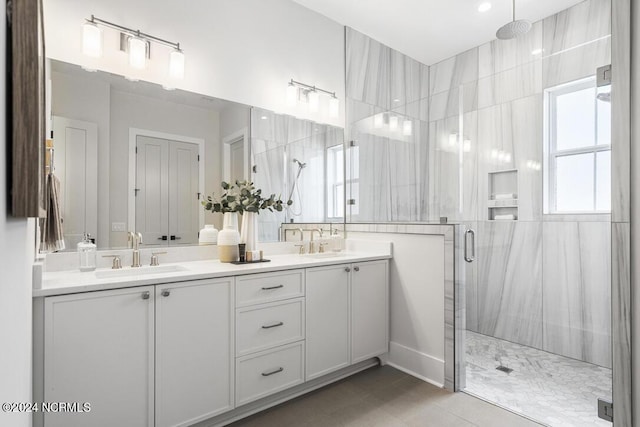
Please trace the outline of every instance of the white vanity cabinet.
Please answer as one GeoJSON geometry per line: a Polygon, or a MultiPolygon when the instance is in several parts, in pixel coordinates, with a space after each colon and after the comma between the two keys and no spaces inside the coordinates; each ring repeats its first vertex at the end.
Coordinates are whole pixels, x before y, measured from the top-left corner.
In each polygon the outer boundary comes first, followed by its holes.
{"type": "Polygon", "coordinates": [[[306,369],[306,381],[313,379],[350,365],[350,291],[349,286],[351,265],[339,265],[337,266],[320,267],[307,269],[306,280],[307,303],[306,310],[306,334],[307,338],[306,369]]]}
{"type": "Polygon", "coordinates": [[[307,269],[306,278],[306,380],[308,381],[353,364],[388,352],[388,261],[382,260],[307,269]]]}
{"type": "Polygon", "coordinates": [[[46,427],[99,426],[154,426],[154,311],[153,286],[50,297],[45,299],[44,308],[44,402],[87,402],[91,405],[90,412],[79,413],[73,412],[43,413],[46,427]]]}
{"type": "Polygon", "coordinates": [[[148,281],[149,285],[90,291],[63,295],[44,295],[34,302],[34,378],[42,372],[43,381],[34,381],[34,398],[40,401],[90,403],[90,412],[34,413],[34,427],[113,426],[150,427],[189,426],[209,419],[215,425],[221,425],[343,377],[375,364],[374,357],[388,353],[388,262],[387,258],[380,260],[320,265],[168,283],[148,281]]]}
{"type": "Polygon", "coordinates": [[[234,383],[233,334],[232,279],[217,279],[155,286],[155,306],[156,314],[155,337],[155,427],[186,425],[209,418],[234,408],[232,388],[234,383]]]}
{"type": "Polygon", "coordinates": [[[233,279],[214,279],[50,297],[45,298],[44,400],[48,402],[91,402],[91,411],[87,413],[45,413],[44,426],[166,426],[189,425],[233,409],[234,360],[233,355],[233,279]]]}
{"type": "Polygon", "coordinates": [[[388,260],[357,263],[351,265],[351,363],[356,363],[388,352],[389,348],[388,330],[389,326],[389,284],[388,260]]]}
{"type": "Polygon", "coordinates": [[[304,382],[305,306],[305,270],[299,269],[279,272],[255,274],[236,278],[236,405],[240,406],[302,383],[304,382]]]}

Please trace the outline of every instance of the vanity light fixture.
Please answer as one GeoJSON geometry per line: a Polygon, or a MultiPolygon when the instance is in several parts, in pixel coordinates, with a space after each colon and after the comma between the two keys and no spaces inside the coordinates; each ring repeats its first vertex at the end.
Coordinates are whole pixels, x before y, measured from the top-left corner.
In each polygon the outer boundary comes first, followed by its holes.
{"type": "Polygon", "coordinates": [[[389,129],[390,131],[394,131],[398,129],[399,119],[397,116],[390,116],[389,119],[389,129]]]}
{"type": "Polygon", "coordinates": [[[120,31],[121,35],[121,50],[126,50],[128,53],[130,66],[135,69],[144,69],[146,66],[146,62],[150,57],[150,47],[152,42],[169,47],[173,49],[169,55],[168,74],[171,79],[179,80],[184,78],[185,66],[185,56],[179,44],[144,33],[139,30],[136,30],[101,19],[92,15],[83,25],[83,33],[82,50],[83,54],[92,57],[98,57],[102,56],[102,31],[99,25],[120,31]]]}
{"type": "Polygon", "coordinates": [[[86,21],[82,27],[83,31],[82,48],[82,53],[90,57],[97,58],[102,57],[102,48],[103,44],[102,35],[102,31],[94,22],[86,21]]]}
{"type": "Polygon", "coordinates": [[[287,85],[286,102],[287,106],[292,107],[296,106],[298,101],[301,100],[306,101],[310,112],[315,113],[320,110],[320,95],[325,95],[329,97],[328,108],[328,115],[333,118],[337,118],[339,114],[339,107],[340,103],[335,92],[331,92],[326,90],[291,79],[287,85]]]}
{"type": "Polygon", "coordinates": [[[147,42],[139,37],[133,36],[128,38],[129,65],[133,68],[138,69],[144,69],[146,65],[147,49],[147,42]]]}
{"type": "Polygon", "coordinates": [[[307,94],[308,98],[309,111],[313,113],[315,113],[319,111],[319,107],[320,97],[319,93],[315,90],[312,90],[307,94]]]}
{"type": "Polygon", "coordinates": [[[380,129],[383,127],[384,123],[384,114],[380,113],[381,114],[377,114],[373,117],[374,127],[376,129],[380,129]]]}
{"type": "Polygon", "coordinates": [[[411,136],[412,134],[412,121],[410,120],[405,120],[403,123],[403,136],[411,136]]]}

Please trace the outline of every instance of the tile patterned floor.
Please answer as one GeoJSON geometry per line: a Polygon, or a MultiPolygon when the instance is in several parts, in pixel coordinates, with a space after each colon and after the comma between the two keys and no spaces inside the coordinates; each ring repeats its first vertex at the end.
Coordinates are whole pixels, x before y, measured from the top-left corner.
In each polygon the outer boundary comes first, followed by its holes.
{"type": "Polygon", "coordinates": [[[323,427],[346,426],[383,427],[539,427],[539,425],[512,413],[464,393],[451,393],[410,376],[389,366],[372,368],[283,404],[234,423],[232,427],[263,427],[314,426],[323,427]]]}
{"type": "Polygon", "coordinates": [[[612,373],[609,369],[487,336],[466,331],[466,392],[551,426],[556,427],[590,427],[594,426],[611,427],[611,423],[597,418],[597,397],[611,399],[612,373]],[[495,369],[500,364],[514,370],[508,374],[495,369]]]}

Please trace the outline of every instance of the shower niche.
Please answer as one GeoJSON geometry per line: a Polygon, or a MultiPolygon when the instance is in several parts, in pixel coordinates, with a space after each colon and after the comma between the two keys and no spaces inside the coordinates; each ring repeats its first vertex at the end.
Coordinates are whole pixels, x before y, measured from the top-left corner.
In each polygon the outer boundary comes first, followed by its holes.
{"type": "Polygon", "coordinates": [[[515,169],[490,172],[488,174],[488,190],[487,213],[489,221],[512,221],[518,219],[518,170],[515,169]]]}

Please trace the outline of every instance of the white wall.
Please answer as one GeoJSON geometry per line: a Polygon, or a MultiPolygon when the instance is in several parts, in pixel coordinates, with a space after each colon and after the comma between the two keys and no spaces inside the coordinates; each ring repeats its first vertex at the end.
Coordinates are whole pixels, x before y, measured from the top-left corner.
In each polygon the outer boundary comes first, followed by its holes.
{"type": "Polygon", "coordinates": [[[51,72],[51,97],[52,115],[96,123],[98,130],[98,207],[98,227],[97,244],[99,248],[110,248],[109,199],[109,185],[110,167],[109,163],[110,143],[110,85],[88,73],[86,77],[56,72],[51,72]]]}
{"type": "MultiPolygon", "coordinates": [[[[219,115],[217,111],[188,106],[135,94],[111,90],[111,145],[110,208],[110,222],[128,222],[128,193],[129,129],[136,128],[205,140],[205,194],[220,190],[217,185],[221,180],[221,154],[219,131],[219,115]]],[[[127,247],[126,232],[111,232],[111,247],[127,247]]],[[[132,229],[132,225],[128,224],[128,229],[132,229]]]]}
{"type": "MultiPolygon", "coordinates": [[[[6,110],[4,102],[0,106],[0,268],[2,275],[0,281],[0,341],[1,345],[0,356],[0,402],[31,402],[32,318],[31,266],[34,252],[34,220],[14,219],[8,215],[7,173],[9,162],[7,155],[7,148],[11,141],[6,138],[6,110]]],[[[27,427],[31,425],[31,416],[26,413],[11,414],[0,412],[0,426],[27,427]]],[[[3,4],[0,14],[0,50],[4,59],[6,53],[6,9],[3,4]]],[[[5,78],[0,83],[0,99],[5,99],[6,94],[5,78]]],[[[5,60],[0,62],[0,74],[5,75],[5,60]]]]}
{"type": "Polygon", "coordinates": [[[168,49],[153,45],[149,65],[146,70],[137,74],[140,79],[242,103],[344,127],[343,114],[337,119],[331,119],[321,114],[312,114],[301,108],[285,107],[285,86],[291,78],[336,92],[344,108],[344,31],[341,25],[288,0],[193,0],[186,3],[166,0],[44,0],[47,53],[51,58],[112,72],[120,75],[133,74],[127,63],[127,56],[116,49],[118,40],[116,32],[106,28],[104,32],[104,57],[99,60],[91,60],[81,54],[81,24],[91,15],[173,41],[180,42],[186,56],[186,76],[182,82],[168,82],[167,71],[168,49]]]}
{"type": "Polygon", "coordinates": [[[393,245],[393,258],[390,264],[390,353],[389,363],[419,376],[437,385],[444,385],[444,290],[445,246],[444,237],[439,235],[426,235],[349,232],[349,239],[358,239],[392,241],[393,245]]]}

